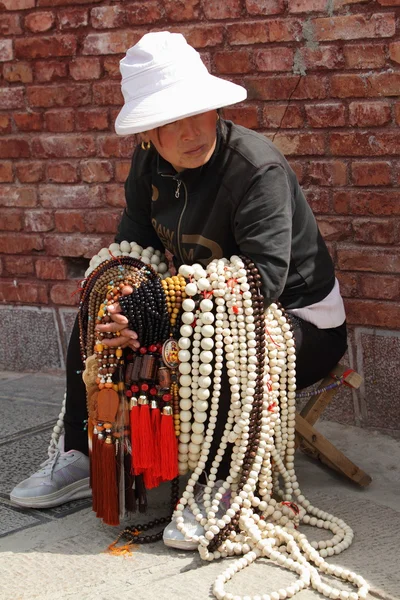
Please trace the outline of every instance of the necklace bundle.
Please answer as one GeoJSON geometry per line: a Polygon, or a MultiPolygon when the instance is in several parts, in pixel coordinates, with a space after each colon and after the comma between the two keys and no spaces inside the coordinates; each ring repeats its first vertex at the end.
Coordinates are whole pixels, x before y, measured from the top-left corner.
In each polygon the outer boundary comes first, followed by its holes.
{"type": "MultiPolygon", "coordinates": [[[[229,556],[240,556],[214,581],[213,594],[220,600],[239,600],[240,596],[227,592],[224,586],[235,574],[261,557],[269,558],[272,562],[297,574],[296,582],[262,597],[266,600],[283,600],[310,586],[327,597],[342,600],[363,600],[368,594],[368,585],[360,575],[326,562],[325,558],[339,554],[351,544],[354,533],[342,520],[311,505],[301,492],[294,469],[296,392],[296,351],[289,319],[280,305],[274,303],[265,310],[259,273],[251,260],[238,256],[212,261],[205,269],[200,265],[183,265],[174,279],[168,275],[161,284],[152,269],[132,256],[120,256],[119,268],[131,264],[134,268],[131,278],[124,272],[119,286],[108,290],[120,303],[131,327],[140,333],[140,351],[112,355],[99,348],[103,361],[98,379],[105,389],[114,390],[120,398],[120,408],[111,426],[103,422],[106,440],[110,437],[114,446],[130,432],[131,448],[125,449],[124,456],[131,455],[131,473],[143,479],[145,486],[152,487],[160,482],[160,461],[151,462],[151,456],[161,456],[156,441],[159,424],[157,410],[170,420],[170,440],[179,438],[179,443],[171,454],[169,478],[191,471],[187,486],[175,508],[173,517],[181,534],[197,543],[200,556],[208,561],[229,556]],[[310,543],[298,529],[302,523],[332,531],[332,539],[310,543]],[[226,415],[221,414],[220,402],[222,373],[225,368],[228,376],[231,402],[226,415]],[[202,528],[202,534],[190,536],[186,529],[184,513],[189,509],[202,528]],[[217,422],[225,418],[225,426],[217,453],[209,456],[217,422]],[[320,573],[352,584],[355,590],[350,592],[328,584],[320,573]],[[202,505],[196,503],[195,490],[209,463],[202,505]],[[225,481],[217,485],[219,466],[229,459],[229,473],[225,481]],[[137,447],[144,434],[150,457],[137,447]],[[124,298],[120,296],[128,283],[135,291],[124,298]],[[230,500],[227,510],[223,504],[228,496],[230,500]]],[[[162,535],[140,536],[140,525],[124,529],[120,536],[136,542],[154,541],[162,535]]],[[[107,318],[104,302],[89,300],[88,321],[97,310],[101,319],[107,318]]],[[[101,279],[105,269],[116,267],[115,259],[95,266],[96,278],[101,279]]],[[[99,343],[88,327],[85,337],[87,351],[99,343]]],[[[142,527],[142,531],[166,521],[162,519],[142,527]]],[[[92,277],[90,273],[85,289],[91,287],[92,277]]]]}

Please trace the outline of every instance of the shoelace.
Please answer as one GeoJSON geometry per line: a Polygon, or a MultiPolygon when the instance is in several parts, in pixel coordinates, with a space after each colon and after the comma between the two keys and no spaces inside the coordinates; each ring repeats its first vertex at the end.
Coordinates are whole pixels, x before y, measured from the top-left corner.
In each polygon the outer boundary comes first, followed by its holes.
{"type": "Polygon", "coordinates": [[[40,465],[42,468],[42,474],[45,475],[50,475],[50,478],[53,479],[54,470],[59,460],[66,460],[66,459],[63,455],[59,449],[57,449],[53,456],[48,458],[40,465]]]}

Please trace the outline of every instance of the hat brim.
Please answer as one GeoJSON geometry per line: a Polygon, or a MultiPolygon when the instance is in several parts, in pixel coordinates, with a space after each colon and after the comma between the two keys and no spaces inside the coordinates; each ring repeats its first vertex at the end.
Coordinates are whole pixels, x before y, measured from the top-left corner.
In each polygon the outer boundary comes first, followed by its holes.
{"type": "Polygon", "coordinates": [[[132,134],[139,133],[165,125],[174,121],[237,103],[246,99],[247,95],[246,89],[241,86],[217,77],[208,74],[203,78],[198,78],[192,81],[186,79],[160,91],[136,99],[124,104],[115,121],[115,130],[117,134],[122,136],[132,134]]]}

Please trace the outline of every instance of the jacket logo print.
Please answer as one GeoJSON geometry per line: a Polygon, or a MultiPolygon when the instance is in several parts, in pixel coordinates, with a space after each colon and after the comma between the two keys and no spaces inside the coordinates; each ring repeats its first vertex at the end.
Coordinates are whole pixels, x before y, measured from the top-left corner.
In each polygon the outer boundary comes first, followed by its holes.
{"type": "Polygon", "coordinates": [[[194,259],[194,246],[200,246],[209,250],[209,256],[206,258],[197,258],[198,262],[206,265],[214,259],[218,259],[223,257],[223,253],[222,249],[220,245],[214,241],[207,238],[201,235],[197,234],[192,235],[184,234],[182,237],[182,244],[193,246],[187,251],[184,247],[183,252],[183,258],[193,263],[194,259]]]}
{"type": "Polygon", "coordinates": [[[157,223],[156,219],[152,218],[152,224],[155,231],[165,248],[167,248],[172,254],[176,255],[176,248],[174,243],[175,231],[171,231],[166,227],[162,225],[157,223]]]}

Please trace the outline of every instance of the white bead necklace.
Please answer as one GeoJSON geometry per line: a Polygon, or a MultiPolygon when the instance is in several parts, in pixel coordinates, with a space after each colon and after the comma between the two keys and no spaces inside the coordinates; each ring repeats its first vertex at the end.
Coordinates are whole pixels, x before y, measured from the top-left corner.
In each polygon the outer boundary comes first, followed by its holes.
{"type": "MultiPolygon", "coordinates": [[[[193,304],[184,307],[188,320],[196,318],[196,326],[181,330],[180,348],[188,351],[193,334],[192,354],[183,354],[183,371],[191,378],[192,420],[189,445],[181,448],[189,453],[188,463],[193,472],[174,514],[178,528],[185,536],[185,526],[182,512],[187,504],[204,529],[204,534],[196,538],[200,555],[205,560],[242,554],[241,558],[229,566],[215,581],[213,593],[220,600],[238,600],[242,598],[225,591],[224,586],[236,573],[262,556],[297,573],[299,578],[287,587],[263,596],[263,600],[277,600],[291,597],[303,588],[311,586],[325,596],[342,600],[361,600],[367,597],[368,586],[363,578],[345,569],[325,562],[325,558],[341,552],[350,545],[353,535],[351,529],[341,520],[312,506],[301,493],[294,470],[295,402],[295,352],[293,336],[284,313],[274,304],[269,307],[265,316],[266,325],[260,436],[252,466],[246,483],[238,489],[238,482],[249,441],[249,419],[253,404],[257,376],[256,337],[250,290],[243,261],[233,256],[229,263],[225,258],[208,264],[207,273],[197,264],[189,275],[186,264],[179,273],[192,278],[185,291],[193,298],[198,292],[207,290],[207,282],[213,293],[215,318],[212,322],[212,307],[206,303],[193,314],[193,304]],[[217,418],[223,359],[224,352],[231,394],[231,404],[220,446],[213,460],[203,498],[205,511],[201,512],[194,499],[194,487],[206,465],[217,418]],[[333,531],[332,540],[310,543],[296,528],[300,522],[333,531]],[[218,468],[229,442],[234,443],[229,477],[213,496],[218,468]],[[209,548],[214,539],[238,513],[240,534],[233,531],[214,551],[209,548]],[[352,583],[357,591],[345,592],[321,581],[319,571],[352,583]],[[204,398],[205,403],[209,400],[210,410],[206,415],[206,404],[200,404],[198,398],[211,384],[212,349],[215,360],[211,398],[204,398]],[[231,490],[231,504],[222,518],[216,518],[222,497],[227,490],[231,490]],[[273,490],[281,499],[272,498],[273,490]]],[[[189,444],[187,435],[181,444],[189,444]]]]}
{"type": "Polygon", "coordinates": [[[89,266],[85,273],[85,278],[89,276],[94,270],[98,266],[102,263],[114,257],[123,256],[128,256],[140,260],[144,263],[150,265],[154,271],[158,273],[161,279],[164,279],[171,276],[166,263],[165,256],[159,251],[150,246],[146,248],[144,248],[135,242],[122,241],[121,243],[113,243],[107,248],[102,248],[90,261],[89,266]]]}

